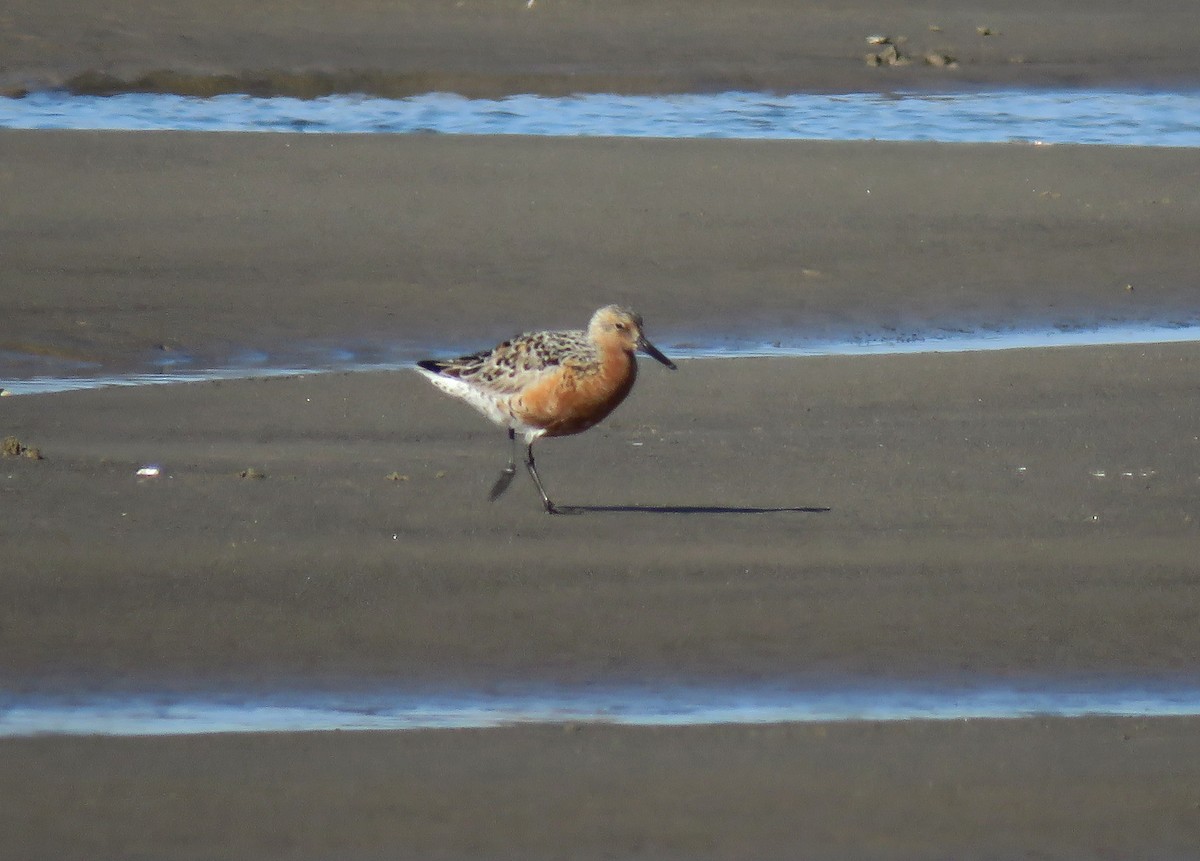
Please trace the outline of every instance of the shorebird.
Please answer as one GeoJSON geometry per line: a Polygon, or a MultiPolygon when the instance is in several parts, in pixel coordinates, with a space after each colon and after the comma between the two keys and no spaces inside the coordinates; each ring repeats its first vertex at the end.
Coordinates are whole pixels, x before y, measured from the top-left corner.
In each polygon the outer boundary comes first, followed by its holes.
{"type": "Polygon", "coordinates": [[[594,312],[586,330],[532,332],[507,340],[492,349],[449,360],[426,360],[416,363],[419,370],[439,389],[470,404],[498,425],[505,428],[511,444],[509,461],[489,494],[493,502],[506,491],[516,472],[516,433],[522,433],[526,446],[525,465],[540,495],[547,514],[563,513],[550,499],[536,471],[532,444],[539,438],[571,435],[586,431],[609,415],[628,395],[637,377],[636,351],[644,352],[674,371],[677,366],[644,337],[642,317],[623,306],[609,305],[594,312]]]}

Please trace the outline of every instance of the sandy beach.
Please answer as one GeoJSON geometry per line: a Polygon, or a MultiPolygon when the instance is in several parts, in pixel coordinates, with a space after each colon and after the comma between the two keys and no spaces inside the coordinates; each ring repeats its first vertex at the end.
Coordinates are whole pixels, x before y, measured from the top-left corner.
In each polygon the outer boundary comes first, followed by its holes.
{"type": "Polygon", "coordinates": [[[14,397],[4,402],[6,430],[44,452],[45,461],[5,460],[5,684],[40,689],[108,684],[212,687],[330,680],[484,684],[497,679],[573,683],[665,679],[1157,675],[1192,671],[1198,652],[1194,491],[1200,475],[1194,426],[1197,347],[1178,345],[926,356],[684,362],[676,375],[646,369],[630,404],[590,435],[544,443],[540,469],[559,502],[599,509],[576,517],[547,518],[526,479],[495,505],[485,496],[508,451],[503,435],[411,373],[337,375],[14,397]],[[138,481],[134,471],[148,461],[164,466],[164,477],[138,481]]]}
{"type": "Polygon", "coordinates": [[[197,737],[168,739],[31,739],[5,743],[0,815],[14,858],[158,857],[315,858],[684,858],[787,859],[799,857],[891,859],[961,858],[1188,858],[1196,846],[1196,721],[1096,720],[761,727],[757,728],[625,729],[597,726],[432,733],[197,737]]]}
{"type": "MultiPolygon", "coordinates": [[[[486,493],[508,451],[502,432],[406,370],[10,396],[0,399],[0,431],[43,455],[0,459],[0,691],[6,696],[135,691],[236,691],[424,686],[795,683],[1197,679],[1200,651],[1198,345],[1187,343],[937,354],[681,360],[675,374],[648,361],[628,402],[594,431],[541,446],[538,465],[553,495],[582,514],[548,518],[525,477],[497,504],[486,493]]],[[[375,345],[423,356],[481,347],[526,328],[580,326],[598,305],[632,303],[665,353],[753,338],[814,340],[1014,327],[1195,321],[1200,168],[1192,150],[1051,146],[0,131],[0,357],[9,379],[40,369],[124,373],[176,355],[219,365],[245,355],[375,345]]],[[[1200,843],[1200,771],[1195,718],[1030,719],[674,728],[571,725],[480,730],[0,740],[0,855],[17,858],[1184,858],[1200,843]]],[[[0,16],[0,84],[9,91],[63,83],[80,74],[239,87],[273,69],[271,93],[369,72],[384,92],[446,88],[468,93],[749,89],[845,90],[994,84],[1192,83],[1200,77],[1187,31],[1196,5],[928,3],[882,17],[873,4],[537,3],[347,4],[104,3],[80,17],[71,3],[18,4],[0,16]],[[960,55],[957,68],[867,66],[868,34],[886,33],[960,55]]]]}
{"type": "Polygon", "coordinates": [[[244,350],[279,351],[311,345],[412,344],[416,350],[471,350],[529,328],[579,328],[595,308],[613,301],[635,305],[662,346],[781,336],[822,340],[1020,326],[1026,323],[1066,327],[1113,322],[1190,320],[1196,313],[1193,273],[1200,270],[1200,202],[1185,190],[1200,172],[1190,149],[848,142],[576,139],[0,131],[9,232],[0,350],[125,369],[179,353],[226,362],[244,350]]]}
{"type": "Polygon", "coordinates": [[[783,0],[536,0],[531,8],[525,0],[350,0],[334,6],[310,0],[208,0],[187,4],[157,0],[109,0],[88,4],[85,14],[72,0],[13,0],[0,23],[0,89],[11,93],[67,84],[82,92],[107,92],[130,88],[204,95],[227,91],[314,96],[336,91],[364,91],[392,97],[432,91],[452,91],[474,96],[498,96],[513,93],[759,91],[839,92],[976,86],[1195,85],[1200,65],[1187,34],[1200,31],[1200,11],[1191,0],[1148,0],[1133,7],[1119,0],[1047,3],[1034,0],[931,0],[896,5],[859,0],[796,3],[783,0]],[[868,43],[868,37],[888,37],[906,63],[878,66],[865,60],[882,49],[868,43]]]}

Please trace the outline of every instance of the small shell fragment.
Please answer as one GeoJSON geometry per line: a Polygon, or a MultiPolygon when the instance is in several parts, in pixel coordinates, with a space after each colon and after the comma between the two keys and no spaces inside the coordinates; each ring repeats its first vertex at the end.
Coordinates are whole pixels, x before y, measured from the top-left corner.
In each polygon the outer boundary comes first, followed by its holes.
{"type": "Polygon", "coordinates": [[[136,476],[141,477],[158,477],[161,473],[161,468],[157,465],[150,464],[139,468],[136,472],[136,476]]]}

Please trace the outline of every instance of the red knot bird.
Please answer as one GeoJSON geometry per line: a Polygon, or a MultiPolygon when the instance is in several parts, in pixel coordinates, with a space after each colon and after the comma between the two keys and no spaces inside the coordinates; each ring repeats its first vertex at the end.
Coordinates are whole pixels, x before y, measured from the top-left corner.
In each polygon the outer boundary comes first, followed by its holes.
{"type": "Polygon", "coordinates": [[[523,334],[488,350],[450,360],[425,360],[417,363],[419,370],[441,390],[464,401],[507,430],[511,444],[509,461],[489,494],[493,501],[506,491],[515,473],[515,434],[520,432],[526,444],[526,467],[540,495],[547,513],[562,513],[550,499],[536,471],[532,444],[539,438],[571,435],[586,431],[609,415],[630,393],[637,375],[636,351],[642,351],[674,371],[677,366],[645,338],[641,315],[614,304],[595,311],[585,331],[546,331],[523,334]]]}

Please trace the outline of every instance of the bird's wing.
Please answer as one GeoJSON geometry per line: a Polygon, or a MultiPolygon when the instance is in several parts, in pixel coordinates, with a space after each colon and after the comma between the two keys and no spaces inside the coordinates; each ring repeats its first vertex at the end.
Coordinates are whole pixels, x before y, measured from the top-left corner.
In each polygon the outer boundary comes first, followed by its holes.
{"type": "Polygon", "coordinates": [[[520,335],[491,349],[449,360],[421,362],[419,366],[433,372],[483,386],[498,392],[518,392],[530,386],[543,375],[557,372],[563,364],[572,364],[590,351],[584,332],[563,332],[542,332],[520,335]]]}

